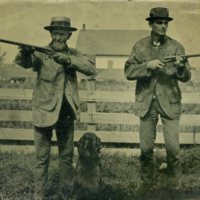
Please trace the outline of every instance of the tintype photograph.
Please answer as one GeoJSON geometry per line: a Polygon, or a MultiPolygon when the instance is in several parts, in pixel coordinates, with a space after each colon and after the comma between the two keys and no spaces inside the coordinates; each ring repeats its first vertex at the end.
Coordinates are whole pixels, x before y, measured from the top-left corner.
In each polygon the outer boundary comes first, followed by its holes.
{"type": "Polygon", "coordinates": [[[108,0],[44,0],[0,0],[0,146],[0,200],[200,200],[200,37],[200,0],[108,0]]]}

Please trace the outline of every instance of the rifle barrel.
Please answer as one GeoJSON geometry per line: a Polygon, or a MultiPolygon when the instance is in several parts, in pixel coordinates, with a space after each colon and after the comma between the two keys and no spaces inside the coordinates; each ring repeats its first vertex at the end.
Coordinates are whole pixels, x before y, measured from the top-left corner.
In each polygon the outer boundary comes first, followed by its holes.
{"type": "Polygon", "coordinates": [[[22,47],[25,46],[23,47],[28,47],[32,48],[37,51],[39,51],[45,53],[46,52],[47,53],[51,53],[52,52],[51,49],[38,46],[34,45],[32,45],[24,43],[17,42],[9,40],[3,39],[0,38],[0,42],[9,44],[18,46],[22,47]]]}
{"type": "Polygon", "coordinates": [[[187,55],[181,55],[173,56],[169,56],[165,57],[165,60],[169,60],[174,59],[179,56],[182,57],[188,58],[195,57],[200,57],[200,54],[191,54],[187,55]]]}

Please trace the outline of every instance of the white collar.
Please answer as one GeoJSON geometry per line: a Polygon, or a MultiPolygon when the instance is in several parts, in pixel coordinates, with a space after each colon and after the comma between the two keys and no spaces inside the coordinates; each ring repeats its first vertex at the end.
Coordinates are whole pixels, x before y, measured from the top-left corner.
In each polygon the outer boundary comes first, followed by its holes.
{"type": "Polygon", "coordinates": [[[159,42],[157,42],[153,41],[153,45],[156,47],[159,47],[161,43],[159,42]]]}

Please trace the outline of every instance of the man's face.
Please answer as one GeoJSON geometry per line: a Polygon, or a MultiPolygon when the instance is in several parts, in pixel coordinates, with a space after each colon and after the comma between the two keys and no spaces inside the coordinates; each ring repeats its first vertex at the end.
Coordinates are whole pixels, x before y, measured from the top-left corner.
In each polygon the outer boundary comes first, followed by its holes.
{"type": "Polygon", "coordinates": [[[168,20],[162,19],[157,19],[153,21],[150,25],[150,27],[151,27],[154,34],[159,36],[163,36],[167,34],[166,33],[168,26],[168,20]]]}
{"type": "Polygon", "coordinates": [[[51,33],[52,40],[52,44],[53,48],[57,51],[61,51],[66,47],[66,43],[69,38],[70,38],[71,34],[69,31],[65,30],[52,30],[51,33]]]}

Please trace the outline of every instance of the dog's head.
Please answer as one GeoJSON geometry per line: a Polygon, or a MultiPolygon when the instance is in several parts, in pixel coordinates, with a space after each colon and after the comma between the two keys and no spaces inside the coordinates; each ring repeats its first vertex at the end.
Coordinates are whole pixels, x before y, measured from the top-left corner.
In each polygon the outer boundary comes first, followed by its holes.
{"type": "Polygon", "coordinates": [[[101,147],[101,142],[100,138],[96,136],[96,134],[90,132],[86,132],[80,139],[78,142],[78,148],[79,158],[87,159],[88,158],[93,159],[98,158],[100,153],[101,147]]]}

